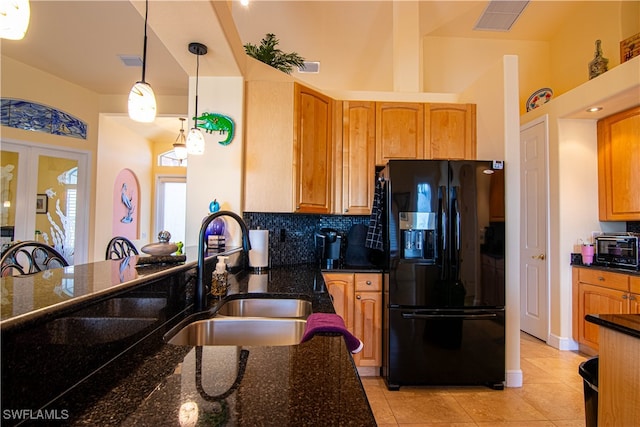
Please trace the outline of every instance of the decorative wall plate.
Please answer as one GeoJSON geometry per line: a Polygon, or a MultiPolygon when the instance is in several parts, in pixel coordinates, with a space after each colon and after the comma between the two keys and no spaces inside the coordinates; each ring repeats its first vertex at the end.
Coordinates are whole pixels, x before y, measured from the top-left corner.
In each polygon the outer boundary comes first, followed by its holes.
{"type": "Polygon", "coordinates": [[[553,90],[550,88],[541,88],[533,93],[529,98],[526,104],[526,108],[527,112],[532,110],[548,102],[552,98],[553,94],[553,90]]]}

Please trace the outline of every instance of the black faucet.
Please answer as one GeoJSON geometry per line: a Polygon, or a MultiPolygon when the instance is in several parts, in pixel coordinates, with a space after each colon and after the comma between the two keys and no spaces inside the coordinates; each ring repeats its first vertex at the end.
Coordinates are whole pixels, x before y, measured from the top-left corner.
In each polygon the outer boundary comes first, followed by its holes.
{"type": "Polygon", "coordinates": [[[205,236],[208,225],[215,219],[222,216],[228,216],[236,220],[241,229],[243,246],[243,250],[246,254],[244,262],[248,259],[249,253],[251,246],[249,238],[249,232],[245,223],[241,217],[235,213],[230,211],[218,211],[211,214],[205,218],[202,224],[199,235],[197,272],[197,279],[195,293],[195,299],[194,303],[196,312],[205,310],[207,303],[207,295],[204,277],[204,264],[205,254],[207,247],[207,242],[205,242],[205,236]]]}

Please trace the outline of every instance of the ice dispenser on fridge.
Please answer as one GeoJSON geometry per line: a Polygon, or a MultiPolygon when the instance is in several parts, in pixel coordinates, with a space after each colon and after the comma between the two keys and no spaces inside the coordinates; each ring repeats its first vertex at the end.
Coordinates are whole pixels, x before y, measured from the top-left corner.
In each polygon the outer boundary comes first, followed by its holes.
{"type": "Polygon", "coordinates": [[[399,221],[401,240],[402,258],[407,259],[420,259],[430,261],[435,261],[435,243],[436,215],[432,212],[399,212],[399,221]]]}

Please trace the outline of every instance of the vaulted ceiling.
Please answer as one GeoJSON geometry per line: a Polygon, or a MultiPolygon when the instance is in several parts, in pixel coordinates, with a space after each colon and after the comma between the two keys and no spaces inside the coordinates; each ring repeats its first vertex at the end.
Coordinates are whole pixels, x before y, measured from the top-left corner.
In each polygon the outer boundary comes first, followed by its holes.
{"type": "MultiPolygon", "coordinates": [[[[209,48],[209,53],[201,62],[200,75],[239,75],[240,71],[233,49],[241,50],[243,42],[257,43],[266,32],[274,32],[282,42],[281,48],[286,51],[314,51],[313,46],[300,46],[303,40],[327,40],[337,44],[328,51],[339,51],[347,48],[357,50],[376,39],[373,35],[388,32],[393,23],[389,13],[391,2],[376,1],[279,1],[253,0],[246,9],[237,2],[228,2],[231,12],[221,17],[215,10],[220,10],[221,4],[202,0],[187,1],[150,0],[146,81],[150,83],[158,96],[186,96],[188,89],[188,76],[196,74],[194,57],[186,50],[190,41],[204,42],[209,48]],[[228,44],[229,26],[237,28],[236,40],[232,37],[232,47],[228,44]]],[[[1,40],[2,54],[101,94],[126,95],[133,83],[141,78],[141,68],[125,66],[119,56],[142,56],[144,1],[31,0],[31,23],[26,37],[21,41],[1,40]]],[[[531,1],[509,32],[474,31],[473,27],[489,1],[429,1],[419,2],[419,30],[422,35],[456,37],[491,38],[544,41],[549,39],[580,2],[570,1],[531,1]]],[[[178,124],[174,117],[169,123],[171,134],[177,135],[178,124]]],[[[331,57],[315,58],[314,53],[302,56],[330,64],[331,57]]]]}

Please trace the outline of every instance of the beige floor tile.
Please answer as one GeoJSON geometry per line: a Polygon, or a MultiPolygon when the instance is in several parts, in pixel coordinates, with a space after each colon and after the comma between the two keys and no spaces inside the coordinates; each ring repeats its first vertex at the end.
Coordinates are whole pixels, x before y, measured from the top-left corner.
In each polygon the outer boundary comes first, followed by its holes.
{"type": "Polygon", "coordinates": [[[517,392],[508,389],[501,392],[487,393],[479,393],[466,395],[456,396],[456,399],[475,422],[527,421],[544,420],[548,419],[534,407],[520,397],[517,392]]]}
{"type": "Polygon", "coordinates": [[[548,420],[571,420],[584,418],[584,395],[565,384],[555,384],[550,386],[543,384],[524,384],[520,397],[535,408],[545,416],[548,420]]]}
{"type": "Polygon", "coordinates": [[[400,394],[401,390],[396,396],[391,398],[387,397],[390,406],[395,418],[399,424],[413,423],[413,424],[429,422],[471,422],[473,421],[454,397],[443,393],[424,393],[400,394]]]}
{"type": "Polygon", "coordinates": [[[584,408],[583,381],[578,372],[578,365],[589,358],[577,352],[561,351],[552,348],[536,338],[521,332],[521,368],[523,372],[523,387],[497,391],[481,386],[450,387],[430,386],[420,387],[404,386],[398,391],[389,391],[381,377],[363,377],[362,382],[379,426],[418,427],[470,427],[474,426],[493,427],[584,427],[584,408]]]}
{"type": "Polygon", "coordinates": [[[480,427],[554,427],[553,422],[549,421],[509,421],[505,422],[501,422],[477,423],[476,425],[480,427]]]}

